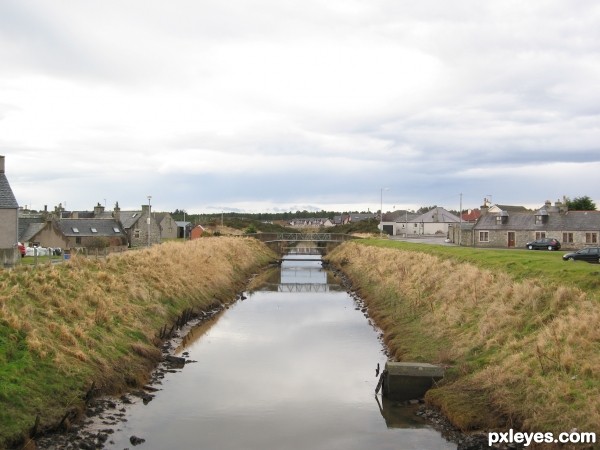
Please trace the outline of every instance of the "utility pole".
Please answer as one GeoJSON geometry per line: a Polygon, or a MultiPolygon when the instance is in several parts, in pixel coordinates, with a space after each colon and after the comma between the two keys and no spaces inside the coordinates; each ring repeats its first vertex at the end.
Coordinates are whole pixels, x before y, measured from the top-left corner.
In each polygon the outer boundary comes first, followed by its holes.
{"type": "Polygon", "coordinates": [[[147,196],[148,200],[148,208],[147,227],[147,245],[149,248],[150,244],[150,234],[151,226],[150,228],[151,222],[151,198],[153,198],[149,195],[147,196]]]}
{"type": "Polygon", "coordinates": [[[459,228],[458,243],[459,247],[461,245],[462,227],[462,193],[460,193],[460,197],[459,216],[459,220],[460,218],[459,224],[459,228]]]}

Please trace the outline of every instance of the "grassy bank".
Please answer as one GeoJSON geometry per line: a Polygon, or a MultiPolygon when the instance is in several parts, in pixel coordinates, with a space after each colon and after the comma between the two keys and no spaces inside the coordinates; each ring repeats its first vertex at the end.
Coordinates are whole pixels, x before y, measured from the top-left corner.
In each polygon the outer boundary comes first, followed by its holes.
{"type": "Polygon", "coordinates": [[[430,362],[447,365],[448,369],[443,385],[428,392],[427,400],[441,408],[454,423],[464,430],[477,429],[488,430],[512,426],[523,430],[559,432],[573,430],[600,432],[600,302],[597,289],[600,270],[596,265],[563,262],[558,253],[497,250],[482,250],[426,245],[416,245],[380,240],[368,240],[362,243],[347,243],[334,250],[328,257],[331,263],[340,268],[349,276],[368,306],[370,315],[382,329],[387,347],[397,360],[430,362]]]}
{"type": "Polygon", "coordinates": [[[8,447],[24,437],[39,414],[41,428],[56,425],[67,411],[81,409],[84,395],[93,383],[106,392],[115,392],[144,382],[149,370],[160,355],[157,336],[160,329],[187,308],[208,309],[214,305],[231,301],[243,287],[250,275],[274,257],[264,245],[253,239],[222,237],[183,243],[168,243],[147,249],[111,256],[105,260],[75,257],[65,264],[34,267],[23,266],[0,274],[0,448],[8,447]]]}

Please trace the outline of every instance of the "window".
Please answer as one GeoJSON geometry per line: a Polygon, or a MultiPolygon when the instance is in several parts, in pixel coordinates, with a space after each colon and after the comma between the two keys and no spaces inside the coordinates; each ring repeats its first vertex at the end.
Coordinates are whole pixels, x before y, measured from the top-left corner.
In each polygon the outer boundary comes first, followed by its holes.
{"type": "Polygon", "coordinates": [[[562,239],[563,243],[572,243],[574,242],[573,233],[565,232],[562,235],[562,239]]]}
{"type": "Polygon", "coordinates": [[[497,224],[501,224],[502,222],[502,218],[499,214],[497,217],[496,215],[496,222],[497,224]]]}
{"type": "Polygon", "coordinates": [[[81,245],[81,237],[77,236],[75,241],[77,245],[78,244],[81,245]]]}
{"type": "Polygon", "coordinates": [[[139,229],[135,229],[134,232],[134,238],[140,238],[140,236],[141,234],[139,229]]]}
{"type": "Polygon", "coordinates": [[[545,238],[546,236],[546,232],[536,232],[535,238],[536,240],[545,238]]]}
{"type": "Polygon", "coordinates": [[[535,218],[535,224],[537,225],[541,225],[543,222],[543,216],[541,215],[536,215],[535,218]]]}
{"type": "Polygon", "coordinates": [[[92,227],[90,229],[92,233],[96,233],[98,232],[96,228],[92,227]]]}
{"type": "Polygon", "coordinates": [[[120,233],[120,229],[117,227],[113,227],[113,231],[116,233],[120,233]]]}
{"type": "Polygon", "coordinates": [[[75,233],[79,233],[79,229],[75,227],[72,227],[72,231],[75,233]]]}
{"type": "Polygon", "coordinates": [[[587,233],[586,234],[586,244],[594,244],[598,243],[598,233],[594,232],[589,232],[587,233]]]}
{"type": "Polygon", "coordinates": [[[489,232],[487,231],[480,231],[479,234],[479,241],[482,242],[489,242],[489,232]]]}

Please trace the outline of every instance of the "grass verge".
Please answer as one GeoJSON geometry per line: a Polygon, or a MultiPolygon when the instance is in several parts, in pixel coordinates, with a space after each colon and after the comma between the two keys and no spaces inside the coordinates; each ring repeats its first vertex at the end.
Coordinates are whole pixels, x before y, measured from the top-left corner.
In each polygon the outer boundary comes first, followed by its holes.
{"type": "Polygon", "coordinates": [[[93,383],[104,392],[117,392],[144,382],[151,368],[160,356],[157,333],[165,324],[170,323],[184,310],[190,308],[200,310],[231,301],[243,287],[252,273],[275,257],[263,244],[254,239],[224,237],[184,242],[173,242],[134,252],[109,256],[100,260],[75,257],[63,264],[32,267],[23,266],[0,272],[0,417],[0,448],[7,448],[24,440],[39,414],[41,430],[54,427],[67,412],[81,410],[86,392],[93,383]]]}
{"type": "Polygon", "coordinates": [[[527,431],[568,431],[575,428],[600,434],[600,303],[597,289],[598,266],[582,263],[564,263],[558,253],[477,249],[403,243],[373,239],[360,242],[344,243],[326,258],[349,276],[368,306],[369,313],[384,333],[384,341],[396,360],[431,362],[448,366],[444,383],[428,392],[426,399],[440,408],[461,429],[495,430],[512,426],[527,431]]]}

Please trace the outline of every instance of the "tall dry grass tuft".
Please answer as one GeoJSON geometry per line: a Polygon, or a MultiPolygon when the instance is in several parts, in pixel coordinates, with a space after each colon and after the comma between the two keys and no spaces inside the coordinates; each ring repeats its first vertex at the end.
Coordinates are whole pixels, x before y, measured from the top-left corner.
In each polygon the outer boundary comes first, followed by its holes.
{"type": "Polygon", "coordinates": [[[470,390],[485,392],[490,401],[487,407],[496,412],[495,417],[506,417],[530,431],[556,431],[576,427],[581,430],[600,432],[600,332],[600,301],[581,290],[563,286],[556,288],[536,280],[514,281],[509,275],[481,269],[473,265],[441,259],[429,254],[346,243],[333,251],[327,258],[348,275],[367,303],[370,315],[384,333],[384,340],[392,355],[407,360],[424,360],[429,362],[451,364],[446,390],[442,387],[434,397],[443,405],[444,391],[454,403],[461,394],[468,398],[470,390]],[[461,380],[453,389],[452,380],[461,380]]]}

